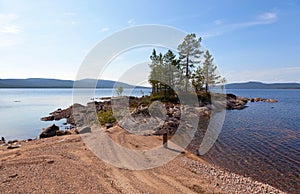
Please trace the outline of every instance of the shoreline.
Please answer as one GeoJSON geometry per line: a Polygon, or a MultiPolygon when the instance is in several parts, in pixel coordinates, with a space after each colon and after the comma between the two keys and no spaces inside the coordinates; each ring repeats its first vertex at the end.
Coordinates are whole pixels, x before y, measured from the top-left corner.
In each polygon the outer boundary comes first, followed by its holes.
{"type": "MultiPolygon", "coordinates": [[[[232,173],[231,173],[228,171],[220,169],[216,170],[218,171],[212,170],[211,170],[213,174],[221,177],[222,181],[226,181],[230,180],[229,183],[232,182],[236,181],[241,182],[241,180],[245,181],[247,184],[250,180],[250,182],[253,182],[253,179],[249,178],[243,179],[243,176],[232,173]],[[233,181],[230,179],[234,179],[233,181]],[[236,178],[237,177],[239,178],[236,178]]],[[[196,167],[195,167],[193,162],[188,162],[184,165],[190,165],[192,169],[193,165],[195,168],[200,165],[201,166],[200,164],[196,164],[196,167]]],[[[21,146],[24,142],[25,144],[29,142],[28,140],[22,140],[24,141],[20,141],[21,146]]],[[[217,187],[223,184],[223,185],[226,183],[216,183],[216,187],[217,187]]],[[[194,173],[198,174],[197,173],[201,172],[201,169],[199,172],[199,170],[194,172],[194,173]]],[[[197,157],[199,161],[201,159],[195,155],[193,155],[193,157],[197,157]]],[[[257,101],[261,101],[262,101],[261,98],[256,98],[258,99],[257,101]]],[[[44,139],[40,139],[38,140],[32,140],[35,141],[41,141],[44,139]]],[[[61,137],[65,137],[68,138],[69,135],[65,136],[61,136],[61,137]]],[[[226,188],[226,184],[222,189],[226,188]]],[[[63,111],[64,110],[58,109],[59,111],[63,111]]],[[[242,101],[242,99],[240,98],[238,99],[242,101]]],[[[258,183],[253,184],[255,185],[260,182],[256,182],[258,183]]],[[[241,189],[243,188],[239,188],[241,193],[241,189]]],[[[255,103],[256,101],[257,100],[253,100],[255,103]]],[[[204,161],[201,161],[201,165],[203,162],[204,161]]],[[[202,167],[200,167],[205,169],[207,168],[202,167]]],[[[209,170],[210,168],[211,167],[207,167],[209,170]]],[[[264,186],[262,187],[269,188],[265,186],[264,186]]],[[[55,136],[55,137],[59,137],[60,136],[55,136]]],[[[92,102],[90,103],[94,103],[96,102],[92,102]]],[[[210,164],[210,166],[214,166],[212,165],[210,164]]],[[[216,168],[216,166],[213,167],[216,168]]],[[[247,101],[248,103],[248,98],[247,101]]],[[[71,136],[73,136],[72,134],[71,136]]],[[[52,136],[51,138],[53,138],[52,136]]],[[[30,141],[32,141],[31,139],[30,141]]],[[[16,150],[18,150],[17,148],[16,150]]],[[[190,152],[189,154],[191,154],[190,152]]],[[[245,192],[244,190],[243,192],[245,192]]],[[[196,160],[197,162],[197,159],[196,160]]]]}
{"type": "MultiPolygon", "coordinates": [[[[268,185],[258,182],[246,177],[228,172],[206,162],[187,151],[165,165],[151,169],[134,171],[117,168],[104,162],[93,154],[86,146],[79,135],[74,135],[59,136],[26,142],[21,142],[22,147],[11,150],[5,149],[2,145],[0,148],[1,161],[0,166],[2,172],[0,176],[0,184],[3,192],[19,192],[38,191],[42,193],[47,192],[81,192],[85,193],[90,192],[124,192],[122,193],[143,192],[156,193],[161,192],[186,193],[209,193],[213,192],[218,193],[246,193],[261,192],[285,193],[268,185]]],[[[132,137],[122,129],[118,127],[114,127],[109,129],[105,129],[112,139],[125,146],[132,147],[136,147],[124,140],[132,137]]],[[[136,143],[140,145],[140,148],[147,148],[147,144],[161,143],[161,137],[155,136],[147,136],[146,139],[134,139],[136,143]]]]}

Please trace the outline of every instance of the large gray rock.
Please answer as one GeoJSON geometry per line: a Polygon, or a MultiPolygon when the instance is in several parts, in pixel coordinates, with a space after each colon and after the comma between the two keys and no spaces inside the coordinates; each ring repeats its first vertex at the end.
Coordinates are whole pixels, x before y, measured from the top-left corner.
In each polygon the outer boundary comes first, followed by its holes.
{"type": "Polygon", "coordinates": [[[90,127],[88,126],[84,126],[86,127],[83,127],[80,129],[78,131],[79,134],[91,133],[92,131],[90,127]]]}

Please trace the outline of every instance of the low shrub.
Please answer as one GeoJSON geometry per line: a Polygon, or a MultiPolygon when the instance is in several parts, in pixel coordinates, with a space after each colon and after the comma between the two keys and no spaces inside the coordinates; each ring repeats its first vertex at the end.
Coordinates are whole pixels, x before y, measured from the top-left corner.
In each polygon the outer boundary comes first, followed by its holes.
{"type": "Polygon", "coordinates": [[[116,122],[116,120],[111,109],[107,109],[109,110],[102,110],[98,112],[98,118],[101,125],[108,124],[108,123],[112,123],[116,122]]]}

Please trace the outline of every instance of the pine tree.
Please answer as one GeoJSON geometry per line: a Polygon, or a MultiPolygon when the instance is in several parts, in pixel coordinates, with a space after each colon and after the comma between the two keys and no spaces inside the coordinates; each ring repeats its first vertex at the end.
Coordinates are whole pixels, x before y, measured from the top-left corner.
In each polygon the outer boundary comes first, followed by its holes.
{"type": "Polygon", "coordinates": [[[180,61],[177,58],[176,60],[176,56],[171,50],[167,50],[169,51],[164,55],[163,60],[164,58],[164,64],[165,72],[164,76],[166,77],[165,82],[167,86],[166,89],[170,95],[172,90],[175,86],[177,81],[176,82],[178,75],[178,71],[176,71],[176,69],[178,66],[180,61]]]}
{"type": "Polygon", "coordinates": [[[198,66],[194,73],[192,75],[192,84],[196,91],[197,92],[202,90],[204,85],[204,81],[203,68],[202,70],[201,66],[198,66]]]}
{"type": "Polygon", "coordinates": [[[213,62],[214,58],[212,56],[209,52],[208,49],[205,53],[204,58],[205,60],[203,64],[203,72],[205,87],[205,92],[208,92],[210,84],[211,86],[215,86],[217,84],[221,83],[221,76],[217,75],[216,72],[217,66],[215,66],[213,62]]]}
{"type": "Polygon", "coordinates": [[[149,82],[152,86],[152,93],[154,93],[154,94],[158,92],[158,83],[157,79],[159,72],[158,68],[159,64],[158,55],[157,57],[156,51],[154,48],[151,56],[150,55],[151,63],[149,66],[150,66],[151,70],[149,78],[149,82]]]}
{"type": "Polygon", "coordinates": [[[180,57],[182,70],[185,74],[185,90],[187,93],[187,90],[191,73],[194,67],[194,64],[201,63],[198,60],[203,52],[201,51],[200,50],[200,46],[201,38],[197,39],[196,35],[194,34],[188,34],[184,39],[184,40],[178,47],[178,49],[180,57]]]}

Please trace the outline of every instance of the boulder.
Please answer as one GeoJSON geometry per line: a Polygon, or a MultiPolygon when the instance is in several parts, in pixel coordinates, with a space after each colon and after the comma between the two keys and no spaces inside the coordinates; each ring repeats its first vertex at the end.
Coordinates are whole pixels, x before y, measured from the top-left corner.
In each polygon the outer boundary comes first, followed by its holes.
{"type": "Polygon", "coordinates": [[[54,124],[48,127],[44,128],[39,136],[41,138],[45,138],[52,137],[56,135],[57,131],[59,131],[59,127],[54,124]]]}
{"type": "Polygon", "coordinates": [[[16,144],[14,145],[10,145],[6,148],[9,149],[13,149],[20,148],[22,146],[20,144],[16,144]]]}
{"type": "Polygon", "coordinates": [[[245,102],[243,103],[246,104],[247,103],[249,99],[245,97],[237,97],[237,100],[245,102]]]}
{"type": "Polygon", "coordinates": [[[51,113],[50,112],[50,116],[42,117],[41,120],[44,121],[48,121],[59,120],[64,118],[69,119],[67,118],[72,118],[72,114],[73,106],[71,106],[65,109],[58,108],[57,110],[51,113]]]}
{"type": "Polygon", "coordinates": [[[165,122],[160,130],[159,130],[154,134],[159,135],[157,134],[161,135],[166,133],[170,135],[176,134],[174,133],[176,132],[179,125],[179,121],[175,122],[176,121],[167,121],[169,122],[165,122]]]}
{"type": "Polygon", "coordinates": [[[18,140],[10,140],[6,143],[11,144],[13,144],[19,142],[18,140]]]}
{"type": "Polygon", "coordinates": [[[180,109],[174,109],[173,115],[172,116],[177,119],[180,119],[181,117],[181,113],[180,109]]]}
{"type": "Polygon", "coordinates": [[[79,134],[91,133],[91,128],[89,127],[84,127],[79,130],[78,131],[79,134]]]}
{"type": "Polygon", "coordinates": [[[196,107],[195,109],[197,113],[201,116],[209,117],[211,113],[211,111],[208,107],[204,106],[206,107],[196,107]]]}
{"type": "Polygon", "coordinates": [[[0,141],[0,145],[7,143],[6,142],[5,138],[3,136],[0,141]]]}
{"type": "Polygon", "coordinates": [[[232,94],[226,94],[227,99],[234,99],[234,100],[238,97],[236,95],[232,94]]]}
{"type": "Polygon", "coordinates": [[[53,121],[54,120],[54,116],[48,116],[47,117],[43,117],[42,116],[41,121],[53,121]]]}
{"type": "Polygon", "coordinates": [[[73,134],[68,130],[58,130],[57,132],[56,130],[56,135],[59,136],[68,135],[73,134]]]}
{"type": "Polygon", "coordinates": [[[274,103],[279,101],[276,101],[278,100],[273,99],[267,99],[266,102],[274,103]]]}

